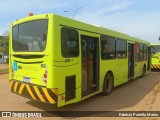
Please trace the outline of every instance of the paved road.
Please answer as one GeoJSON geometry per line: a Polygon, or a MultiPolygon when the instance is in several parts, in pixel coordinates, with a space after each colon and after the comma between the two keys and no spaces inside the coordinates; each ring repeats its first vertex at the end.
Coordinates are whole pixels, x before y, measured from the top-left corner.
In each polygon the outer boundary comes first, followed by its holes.
{"type": "Polygon", "coordinates": [[[145,77],[136,79],[129,82],[120,86],[115,88],[110,96],[103,96],[100,94],[94,96],[90,98],[75,104],[73,104],[59,108],[58,108],[54,105],[39,102],[31,100],[28,99],[15,94],[11,93],[9,89],[9,85],[8,74],[0,74],[0,111],[53,111],[58,110],[58,111],[62,110],[79,111],[98,111],[127,110],[133,110],[133,109],[139,102],[143,100],[143,99],[149,92],[153,90],[153,89],[158,83],[158,79],[160,76],[159,72],[150,72],[145,75],[145,77]]]}

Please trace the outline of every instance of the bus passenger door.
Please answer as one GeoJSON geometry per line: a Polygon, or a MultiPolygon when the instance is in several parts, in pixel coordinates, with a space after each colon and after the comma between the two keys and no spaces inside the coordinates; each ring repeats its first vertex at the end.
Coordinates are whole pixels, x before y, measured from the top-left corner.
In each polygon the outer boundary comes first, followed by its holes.
{"type": "Polygon", "coordinates": [[[147,60],[148,62],[147,69],[149,72],[151,65],[151,47],[148,47],[148,56],[147,60]]]}
{"type": "Polygon", "coordinates": [[[132,44],[128,43],[128,78],[130,79],[134,77],[134,44],[132,44]]]}
{"type": "Polygon", "coordinates": [[[81,49],[82,53],[81,51],[82,57],[82,96],[85,96],[97,91],[99,88],[99,50],[98,39],[100,38],[91,37],[87,36],[83,36],[82,34],[81,39],[81,47],[82,47],[81,49]]]}

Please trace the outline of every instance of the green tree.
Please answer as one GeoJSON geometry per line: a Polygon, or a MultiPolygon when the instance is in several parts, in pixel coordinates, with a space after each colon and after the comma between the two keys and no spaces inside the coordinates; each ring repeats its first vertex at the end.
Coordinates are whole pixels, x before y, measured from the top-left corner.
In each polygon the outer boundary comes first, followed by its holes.
{"type": "Polygon", "coordinates": [[[7,55],[9,55],[9,31],[5,31],[2,35],[0,41],[1,48],[0,49],[2,51],[7,55]]]}

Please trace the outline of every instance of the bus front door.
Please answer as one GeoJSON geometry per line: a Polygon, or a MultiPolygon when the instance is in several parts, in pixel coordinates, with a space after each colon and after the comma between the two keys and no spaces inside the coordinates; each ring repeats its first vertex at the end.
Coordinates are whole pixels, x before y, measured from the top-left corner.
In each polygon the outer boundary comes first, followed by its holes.
{"type": "Polygon", "coordinates": [[[147,60],[148,64],[147,62],[148,66],[147,64],[147,69],[149,72],[151,65],[151,47],[148,47],[148,56],[147,60]]]}
{"type": "Polygon", "coordinates": [[[99,88],[99,50],[98,46],[99,48],[98,41],[99,39],[98,38],[86,36],[82,35],[81,38],[81,49],[82,53],[81,51],[82,57],[82,96],[85,96],[97,91],[99,88]]]}

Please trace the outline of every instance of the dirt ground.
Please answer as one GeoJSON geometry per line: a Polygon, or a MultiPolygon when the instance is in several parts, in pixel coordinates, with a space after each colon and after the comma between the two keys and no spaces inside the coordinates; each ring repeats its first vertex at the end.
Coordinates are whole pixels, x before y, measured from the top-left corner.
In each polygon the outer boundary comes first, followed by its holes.
{"type": "Polygon", "coordinates": [[[3,69],[8,68],[8,64],[0,64],[0,69],[3,69]]]}
{"type": "Polygon", "coordinates": [[[8,68],[8,64],[0,64],[0,74],[8,73],[9,69],[8,68]]]}
{"type": "MultiPolygon", "coordinates": [[[[9,83],[8,74],[0,74],[0,82],[1,80],[0,89],[1,87],[0,94],[0,111],[160,111],[160,76],[159,72],[151,72],[146,74],[143,78],[139,78],[131,81],[114,89],[111,95],[107,96],[103,96],[100,94],[94,96],[83,101],[73,104],[59,108],[55,107],[57,106],[30,100],[28,99],[15,94],[11,93],[9,89],[9,83]]],[[[98,117],[98,118],[95,116],[99,116],[94,114],[89,117],[85,116],[86,117],[75,117],[75,118],[59,116],[52,118],[41,118],[44,119],[60,119],[58,120],[65,119],[75,119],[79,120],[80,119],[84,120],[88,119],[89,120],[93,119],[98,120],[96,119],[102,120],[106,119],[113,120],[117,119],[128,120],[142,119],[153,120],[151,119],[156,120],[160,119],[160,118],[153,118],[135,117],[137,118],[131,117],[115,117],[117,118],[111,117],[98,117]]],[[[42,119],[40,118],[35,118],[35,120],[38,119],[42,119]]],[[[5,119],[9,120],[9,117],[5,119]]],[[[21,118],[16,118],[17,120],[21,118]]],[[[29,118],[24,118],[27,119],[29,118]]]]}

